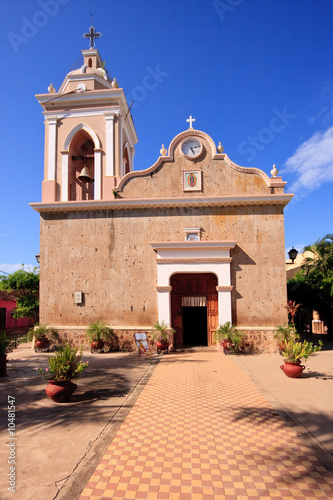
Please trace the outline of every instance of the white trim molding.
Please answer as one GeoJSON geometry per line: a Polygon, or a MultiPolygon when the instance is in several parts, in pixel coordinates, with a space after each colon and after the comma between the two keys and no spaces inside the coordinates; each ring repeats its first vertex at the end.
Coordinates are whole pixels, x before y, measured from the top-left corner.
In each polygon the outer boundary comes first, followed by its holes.
{"type": "Polygon", "coordinates": [[[62,159],[62,176],[61,197],[61,201],[63,202],[67,202],[68,200],[68,166],[69,152],[67,151],[61,151],[62,159]]]}
{"type": "Polygon", "coordinates": [[[56,180],[56,151],[57,129],[57,118],[52,117],[52,118],[47,119],[49,129],[48,138],[48,159],[47,180],[56,180]]]}
{"type": "Polygon", "coordinates": [[[106,165],[106,176],[115,176],[114,157],[114,114],[105,114],[105,118],[106,126],[105,124],[106,137],[105,141],[106,165]]]}
{"type": "Polygon", "coordinates": [[[65,140],[64,146],[63,150],[68,150],[72,139],[80,130],[83,130],[87,132],[91,137],[94,142],[94,148],[100,149],[101,147],[100,141],[96,133],[88,126],[82,123],[80,123],[77,125],[70,131],[65,140]]]}

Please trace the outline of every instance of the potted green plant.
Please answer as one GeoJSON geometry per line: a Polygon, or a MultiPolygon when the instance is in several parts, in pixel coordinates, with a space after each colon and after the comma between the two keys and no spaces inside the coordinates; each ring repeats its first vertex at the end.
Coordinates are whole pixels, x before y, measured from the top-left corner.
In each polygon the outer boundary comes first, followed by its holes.
{"type": "Polygon", "coordinates": [[[318,346],[315,346],[311,343],[305,340],[302,342],[296,340],[298,339],[290,338],[289,340],[284,342],[282,354],[286,359],[284,361],[284,365],[281,365],[280,367],[288,377],[295,378],[299,378],[306,366],[301,365],[302,360],[308,359],[308,357],[321,350],[323,343],[319,339],[318,346]]]}
{"type": "Polygon", "coordinates": [[[35,349],[47,349],[49,346],[51,341],[55,342],[59,340],[59,335],[56,329],[50,327],[46,324],[37,324],[28,331],[28,337],[29,341],[35,339],[34,345],[35,349]]]}
{"type": "Polygon", "coordinates": [[[152,332],[152,338],[156,345],[158,355],[162,351],[167,351],[170,344],[170,335],[176,331],[168,325],[163,321],[160,324],[158,321],[153,325],[152,332]]]}
{"type": "Polygon", "coordinates": [[[278,325],[275,330],[274,337],[277,341],[281,354],[284,346],[284,343],[287,342],[292,339],[299,339],[299,335],[296,331],[295,325],[291,324],[287,324],[289,325],[278,325]]]}
{"type": "Polygon", "coordinates": [[[240,346],[244,337],[244,333],[238,331],[236,327],[231,325],[229,321],[224,324],[225,325],[220,325],[216,331],[214,336],[215,338],[215,342],[220,342],[222,346],[226,352],[232,352],[236,353],[240,351],[240,346]]]}
{"type": "Polygon", "coordinates": [[[113,329],[109,328],[105,322],[99,320],[96,322],[91,322],[87,329],[87,337],[91,343],[91,350],[92,352],[97,350],[100,351],[104,348],[105,342],[109,341],[114,335],[113,329]]]}
{"type": "Polygon", "coordinates": [[[7,354],[12,351],[15,346],[15,342],[7,338],[6,332],[0,332],[0,377],[4,377],[7,375],[6,368],[7,358],[7,354]]]}
{"type": "Polygon", "coordinates": [[[45,369],[43,368],[34,368],[43,378],[47,379],[49,383],[45,389],[45,391],[49,398],[58,403],[67,401],[78,386],[72,382],[72,379],[79,377],[82,373],[89,365],[89,361],[83,362],[82,359],[82,349],[78,352],[78,347],[72,347],[67,343],[62,347],[60,347],[53,357],[48,358],[49,367],[45,369]]]}

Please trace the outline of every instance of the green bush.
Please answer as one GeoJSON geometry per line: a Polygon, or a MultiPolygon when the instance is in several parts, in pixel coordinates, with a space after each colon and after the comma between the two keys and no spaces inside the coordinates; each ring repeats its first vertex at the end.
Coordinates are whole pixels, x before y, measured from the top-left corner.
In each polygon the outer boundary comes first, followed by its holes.
{"type": "Polygon", "coordinates": [[[219,342],[223,340],[226,340],[232,343],[232,351],[236,353],[236,352],[240,352],[241,348],[241,344],[244,337],[244,333],[238,331],[236,327],[232,326],[230,322],[226,322],[224,325],[220,325],[214,334],[215,342],[219,342]]]}
{"type": "Polygon", "coordinates": [[[84,362],[82,360],[82,347],[78,355],[78,347],[71,348],[69,344],[65,344],[64,346],[59,348],[58,352],[56,352],[55,356],[48,358],[49,368],[44,369],[42,368],[36,368],[35,370],[40,373],[42,377],[51,380],[70,380],[79,377],[84,370],[88,367],[90,361],[84,362]]]}

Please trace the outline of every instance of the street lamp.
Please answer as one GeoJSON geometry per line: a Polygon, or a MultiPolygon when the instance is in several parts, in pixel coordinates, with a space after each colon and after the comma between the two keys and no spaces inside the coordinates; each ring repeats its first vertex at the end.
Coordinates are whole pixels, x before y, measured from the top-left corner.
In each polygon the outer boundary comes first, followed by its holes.
{"type": "Polygon", "coordinates": [[[292,249],[289,250],[288,254],[291,261],[292,262],[287,264],[294,264],[294,262],[298,254],[298,252],[293,246],[292,249]]]}
{"type": "Polygon", "coordinates": [[[39,253],[35,255],[35,257],[37,261],[38,264],[40,264],[40,253],[39,253]]]}

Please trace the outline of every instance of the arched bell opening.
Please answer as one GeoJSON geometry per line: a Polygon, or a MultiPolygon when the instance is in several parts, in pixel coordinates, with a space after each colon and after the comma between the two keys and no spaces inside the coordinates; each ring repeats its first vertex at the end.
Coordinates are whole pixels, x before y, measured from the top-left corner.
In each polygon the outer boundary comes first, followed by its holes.
{"type": "Polygon", "coordinates": [[[91,137],[86,131],[81,129],[73,138],[70,144],[69,153],[68,178],[69,194],[69,200],[73,201],[86,200],[94,200],[94,178],[95,174],[94,161],[94,143],[91,137]]]}

